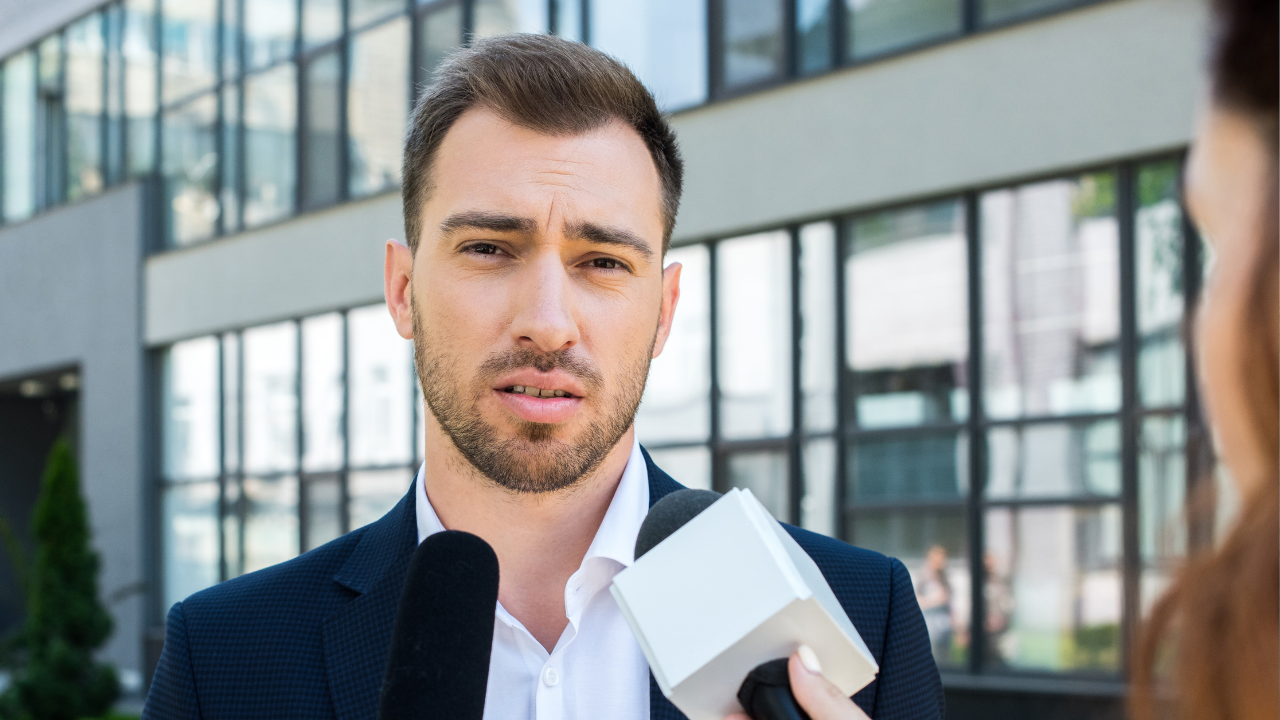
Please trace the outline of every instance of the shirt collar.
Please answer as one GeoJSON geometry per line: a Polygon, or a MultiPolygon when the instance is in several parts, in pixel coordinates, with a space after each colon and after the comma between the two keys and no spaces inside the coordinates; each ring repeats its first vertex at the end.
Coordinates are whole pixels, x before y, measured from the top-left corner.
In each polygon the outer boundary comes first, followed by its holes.
{"type": "MultiPolygon", "coordinates": [[[[649,506],[649,491],[646,465],[637,438],[633,443],[629,458],[608,509],[584,557],[584,563],[594,557],[608,558],[627,568],[634,562],[634,545],[640,526],[647,514],[649,506]]],[[[428,498],[425,489],[425,462],[415,478],[415,504],[419,544],[429,536],[445,530],[428,498]]]]}

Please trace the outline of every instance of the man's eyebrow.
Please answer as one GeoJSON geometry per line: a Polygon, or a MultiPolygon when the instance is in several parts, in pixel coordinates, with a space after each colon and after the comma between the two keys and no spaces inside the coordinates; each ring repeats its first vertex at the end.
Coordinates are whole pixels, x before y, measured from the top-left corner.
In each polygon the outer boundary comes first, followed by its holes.
{"type": "Polygon", "coordinates": [[[448,217],[440,224],[441,232],[447,235],[461,229],[484,230],[496,232],[519,232],[531,234],[537,231],[537,223],[532,219],[498,213],[479,211],[469,211],[455,214],[448,217]]]}
{"type": "Polygon", "coordinates": [[[633,233],[623,229],[604,226],[589,222],[568,225],[565,232],[568,237],[586,240],[590,242],[609,245],[621,245],[632,249],[642,255],[646,261],[651,260],[654,254],[645,240],[633,233]]]}

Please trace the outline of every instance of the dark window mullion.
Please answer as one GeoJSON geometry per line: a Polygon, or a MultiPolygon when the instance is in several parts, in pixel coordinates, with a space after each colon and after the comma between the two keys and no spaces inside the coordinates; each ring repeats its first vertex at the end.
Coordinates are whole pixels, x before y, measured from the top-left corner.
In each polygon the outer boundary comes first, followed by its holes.
{"type": "Polygon", "coordinates": [[[835,232],[834,257],[836,306],[835,311],[835,345],[836,443],[835,532],[840,539],[847,540],[851,538],[851,524],[847,519],[848,492],[847,449],[847,438],[852,429],[846,410],[847,383],[846,370],[846,286],[845,247],[848,240],[848,224],[842,218],[834,221],[835,232]]]}
{"type": "Polygon", "coordinates": [[[295,381],[294,385],[295,401],[295,464],[298,490],[297,501],[299,554],[307,551],[307,531],[310,520],[307,501],[308,490],[303,468],[304,444],[306,440],[304,428],[303,385],[304,368],[303,331],[301,320],[295,320],[295,381]]]}
{"type": "Polygon", "coordinates": [[[225,360],[226,350],[226,338],[221,334],[218,338],[217,386],[218,410],[218,495],[216,516],[217,520],[218,556],[218,581],[222,582],[228,579],[227,559],[225,555],[226,540],[225,535],[225,524],[223,520],[226,504],[226,486],[227,482],[226,453],[226,364],[225,360]]]}
{"type": "Polygon", "coordinates": [[[964,195],[968,272],[968,364],[969,404],[968,432],[969,436],[968,557],[971,582],[970,594],[971,612],[969,621],[970,635],[968,671],[976,674],[982,671],[986,643],[985,620],[985,518],[982,500],[985,492],[987,443],[985,433],[984,372],[984,319],[982,273],[982,251],[980,197],[975,191],[964,195]]]}
{"type": "Polygon", "coordinates": [[[711,399],[710,412],[711,482],[713,491],[723,492],[728,489],[724,469],[724,462],[721,435],[721,403],[718,366],[719,344],[717,335],[719,324],[718,313],[719,309],[718,290],[718,242],[708,243],[709,263],[709,311],[710,387],[711,399]]]}
{"type": "MultiPolygon", "coordinates": [[[[350,197],[350,151],[348,103],[350,58],[352,38],[350,32],[350,0],[342,0],[342,40],[337,51],[339,66],[337,107],[338,163],[338,202],[344,201],[350,197]]],[[[415,24],[411,19],[410,23],[411,29],[415,24]]]]}
{"type": "Polygon", "coordinates": [[[340,497],[340,527],[343,534],[350,531],[350,498],[349,475],[350,453],[349,410],[351,402],[350,365],[349,318],[346,310],[341,312],[342,363],[341,370],[342,396],[341,419],[339,424],[342,447],[341,468],[339,475],[340,497]]]}
{"type": "Polygon", "coordinates": [[[1119,259],[1120,367],[1122,398],[1121,415],[1122,578],[1121,650],[1122,672],[1127,676],[1128,662],[1133,645],[1132,638],[1140,611],[1139,585],[1141,568],[1138,503],[1138,442],[1141,430],[1137,381],[1136,273],[1134,227],[1136,174],[1132,163],[1122,163],[1116,170],[1116,208],[1119,232],[1119,259]]]}
{"type": "MultiPolygon", "coordinates": [[[[789,445],[790,451],[789,465],[788,512],[791,524],[800,525],[802,520],[802,502],[805,492],[804,466],[801,440],[804,422],[802,368],[802,355],[803,317],[801,305],[801,289],[800,260],[801,246],[798,225],[789,228],[790,240],[790,288],[791,310],[791,336],[792,352],[791,356],[792,426],[789,445]]],[[[795,0],[789,0],[793,6],[795,0]]]]}

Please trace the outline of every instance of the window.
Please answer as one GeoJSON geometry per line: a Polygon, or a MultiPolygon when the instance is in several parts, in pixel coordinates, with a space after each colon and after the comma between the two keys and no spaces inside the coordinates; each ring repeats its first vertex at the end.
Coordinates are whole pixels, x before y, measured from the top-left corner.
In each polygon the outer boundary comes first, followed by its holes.
{"type": "Polygon", "coordinates": [[[833,48],[831,22],[831,10],[834,0],[796,0],[796,21],[795,34],[797,47],[798,71],[801,75],[816,73],[831,67],[833,59],[833,48]]]}
{"type": "Polygon", "coordinates": [[[330,43],[340,37],[343,28],[342,17],[342,0],[304,0],[302,20],[302,42],[304,51],[330,43]]]}
{"type": "Polygon", "coordinates": [[[124,96],[125,130],[124,142],[127,173],[132,176],[145,175],[153,170],[155,163],[156,137],[155,131],[157,94],[157,41],[155,31],[155,0],[125,0],[124,7],[122,50],[124,66],[124,96]]]}
{"type": "Polygon", "coordinates": [[[294,208],[296,153],[295,135],[296,115],[295,72],[292,64],[285,64],[246,78],[244,84],[244,171],[245,175],[244,224],[251,227],[287,217],[294,208]]]}
{"type": "Polygon", "coordinates": [[[244,12],[243,29],[244,57],[247,71],[266,67],[291,57],[294,51],[297,0],[251,0],[243,3],[244,12]]]}
{"type": "Polygon", "coordinates": [[[164,195],[167,236],[175,247],[187,245],[214,235],[219,214],[219,209],[215,182],[218,170],[218,155],[216,151],[216,133],[217,99],[213,94],[205,94],[167,111],[163,115],[164,161],[164,195]]]}
{"type": "Polygon", "coordinates": [[[958,35],[961,30],[961,0],[847,0],[847,18],[848,34],[847,45],[851,59],[855,60],[872,57],[951,35],[958,35]]]}
{"type": "Polygon", "coordinates": [[[162,26],[161,30],[162,64],[162,102],[167,105],[213,87],[218,77],[217,12],[218,0],[161,0],[162,26]]]}
{"type": "Polygon", "coordinates": [[[305,154],[303,160],[303,206],[307,208],[322,207],[336,202],[340,196],[342,146],[341,127],[341,55],[337,49],[309,58],[302,67],[305,80],[304,100],[305,154]]]}
{"type": "Polygon", "coordinates": [[[70,26],[66,33],[66,91],[68,180],[67,197],[71,200],[100,192],[104,186],[104,101],[106,97],[104,64],[105,52],[103,17],[101,13],[93,13],[70,26]]]}
{"type": "Polygon", "coordinates": [[[354,36],[351,41],[347,106],[349,129],[349,191],[352,196],[362,196],[397,187],[401,180],[402,145],[409,113],[409,20],[400,17],[354,36]]]}
{"type": "Polygon", "coordinates": [[[782,77],[787,72],[784,16],[784,4],[778,0],[721,0],[723,17],[720,60],[723,76],[720,83],[727,89],[746,87],[782,77]]]}
{"type": "Polygon", "coordinates": [[[28,218],[35,210],[36,114],[36,71],[34,53],[27,51],[8,58],[3,67],[3,162],[4,174],[2,206],[6,222],[28,218]]]}
{"type": "Polygon", "coordinates": [[[435,3],[420,11],[417,18],[419,35],[419,54],[416,65],[420,76],[418,82],[419,87],[424,87],[429,84],[436,69],[449,53],[461,46],[463,37],[461,3],[452,1],[435,3]]]}
{"type": "Polygon", "coordinates": [[[669,111],[698,104],[707,100],[707,16],[705,3],[682,0],[590,0],[589,14],[589,44],[623,61],[654,94],[660,106],[669,111]]]}

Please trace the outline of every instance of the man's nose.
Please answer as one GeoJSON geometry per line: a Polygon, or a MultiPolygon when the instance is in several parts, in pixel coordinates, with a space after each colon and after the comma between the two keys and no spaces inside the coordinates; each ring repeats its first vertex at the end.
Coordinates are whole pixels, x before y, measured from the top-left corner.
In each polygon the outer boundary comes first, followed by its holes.
{"type": "Polygon", "coordinates": [[[573,347],[579,340],[579,333],[573,310],[572,283],[567,270],[557,253],[545,252],[535,257],[517,276],[518,288],[512,296],[517,305],[511,329],[513,339],[522,346],[548,353],[573,347]]]}

